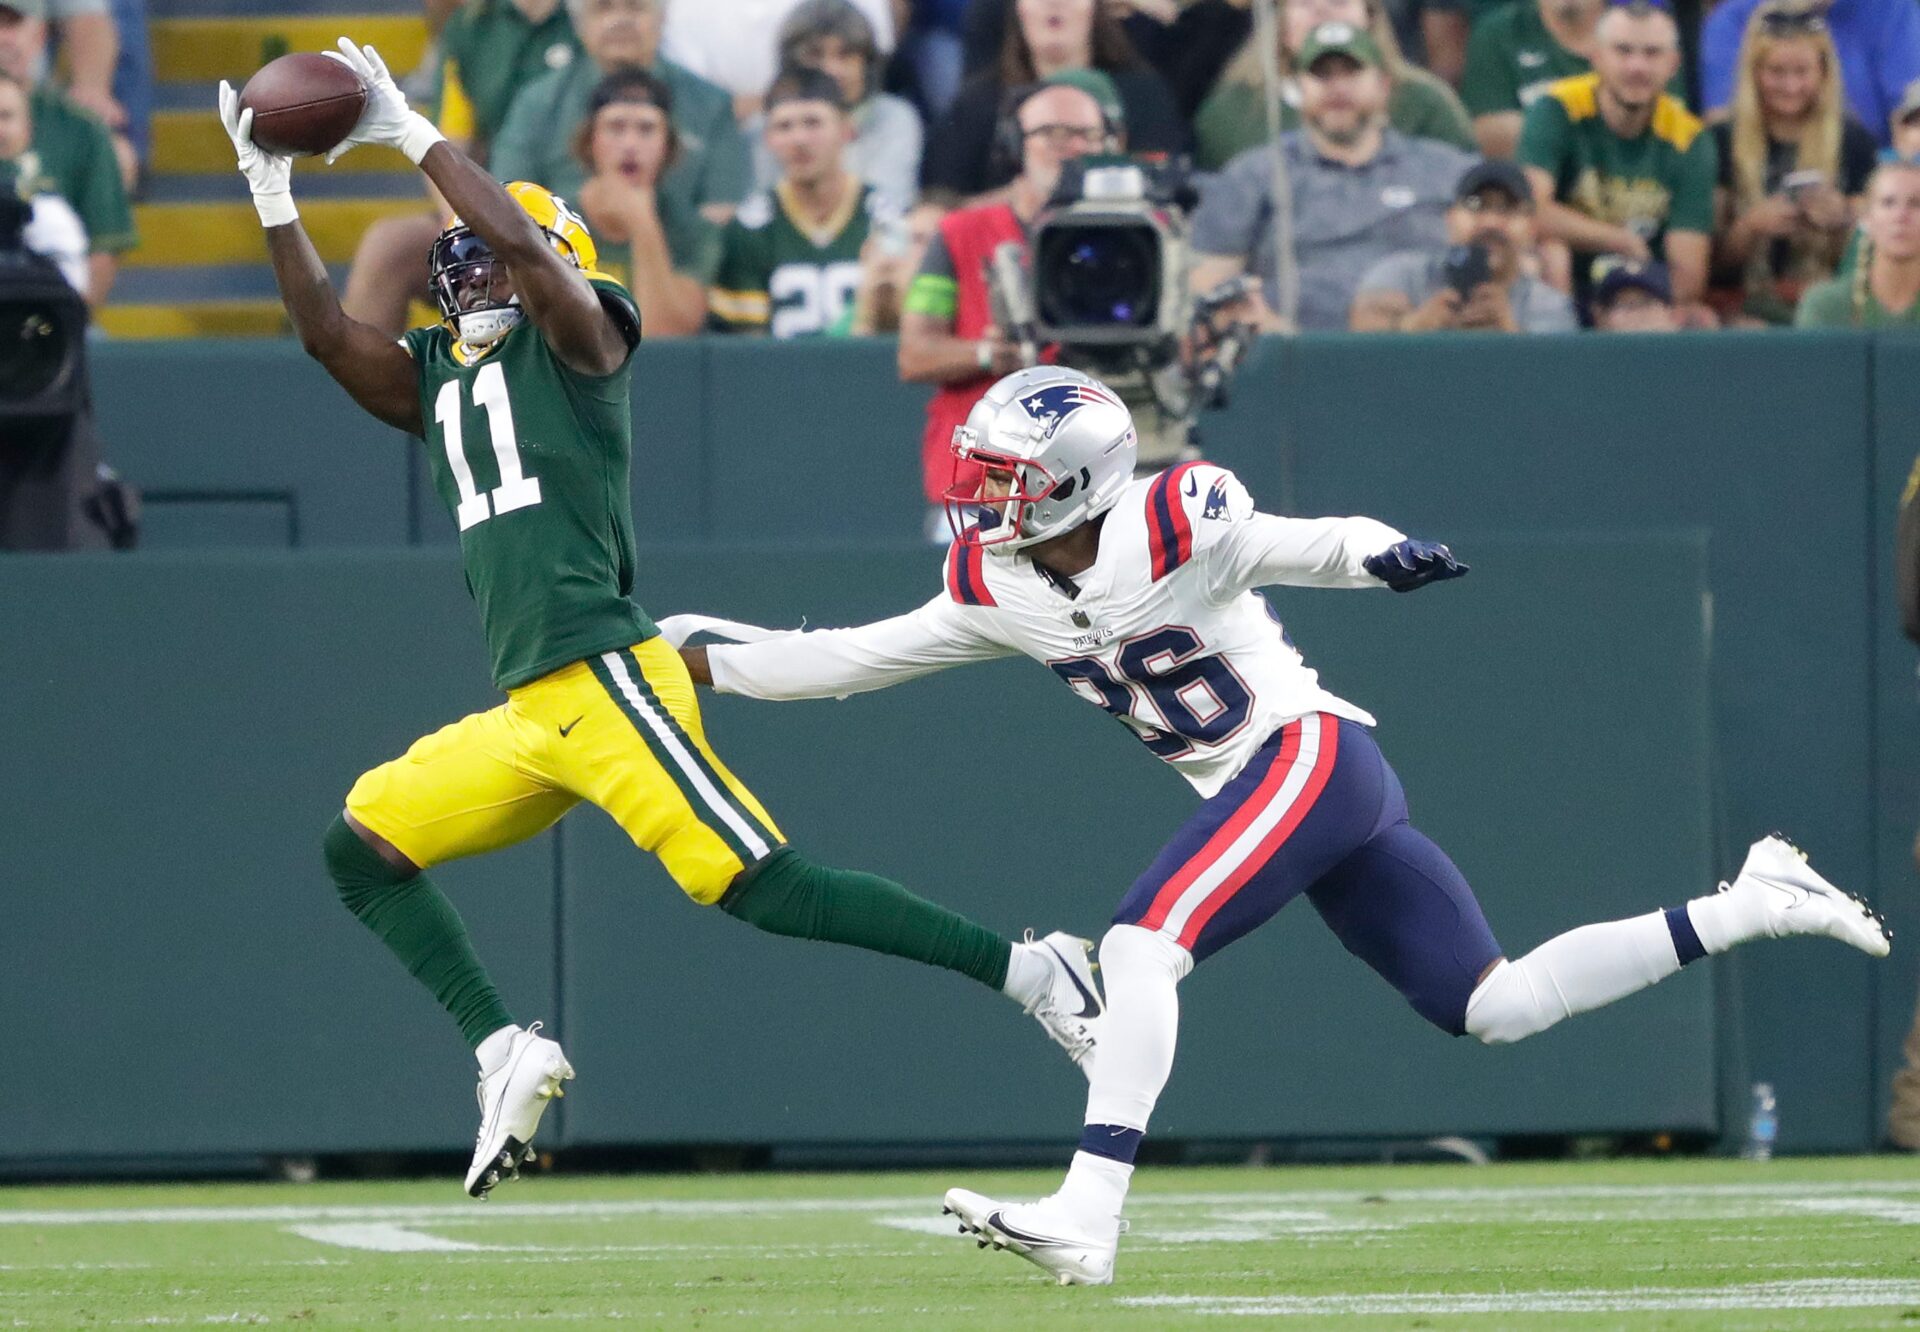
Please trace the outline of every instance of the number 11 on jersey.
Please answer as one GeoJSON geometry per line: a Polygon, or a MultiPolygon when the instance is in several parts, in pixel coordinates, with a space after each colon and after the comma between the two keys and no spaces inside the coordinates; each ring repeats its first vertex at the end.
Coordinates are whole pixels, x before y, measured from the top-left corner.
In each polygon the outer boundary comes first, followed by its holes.
{"type": "Polygon", "coordinates": [[[540,480],[524,476],[502,365],[495,361],[483,367],[473,380],[473,401],[486,412],[492,449],[497,462],[500,484],[485,495],[478,492],[465,452],[461,416],[461,382],[456,379],[444,383],[435,401],[435,421],[441,428],[448,461],[460,497],[454,516],[461,532],[491,517],[540,503],[540,480]]]}

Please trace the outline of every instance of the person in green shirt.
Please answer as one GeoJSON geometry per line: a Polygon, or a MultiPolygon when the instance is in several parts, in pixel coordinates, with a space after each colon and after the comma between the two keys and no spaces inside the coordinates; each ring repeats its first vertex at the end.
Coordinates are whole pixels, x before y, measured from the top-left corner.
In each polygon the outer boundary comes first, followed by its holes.
{"type": "MultiPolygon", "coordinates": [[[[563,0],[472,0],[449,17],[440,37],[441,60],[437,74],[438,128],[455,144],[484,164],[515,93],[529,81],[574,62],[581,50],[563,0]]],[[[351,317],[397,334],[407,325],[410,307],[428,296],[418,258],[448,220],[449,213],[429,182],[425,188],[429,205],[416,213],[379,219],[368,228],[356,250],[342,302],[351,317]]]]}
{"type": "MultiPolygon", "coordinates": [[[[1476,15],[1460,90],[1481,150],[1488,157],[1512,158],[1515,154],[1525,111],[1553,82],[1589,72],[1604,0],[1510,0],[1505,5],[1476,15]]],[[[1666,87],[1674,97],[1685,100],[1684,81],[1677,68],[1666,87]]]]}
{"type": "Polygon", "coordinates": [[[599,239],[599,268],[633,289],[651,337],[682,336],[700,332],[706,317],[707,289],[719,268],[720,230],[693,209],[658,190],[658,181],[674,162],[678,148],[671,87],[648,71],[629,66],[606,76],[594,90],[587,116],[574,137],[574,155],[590,173],[579,194],[578,205],[599,239]]]}
{"type": "Polygon", "coordinates": [[[764,101],[766,141],[782,172],[773,189],[750,198],[726,228],[719,270],[709,297],[715,328],[732,332],[767,333],[782,339],[827,333],[849,312],[861,279],[861,249],[877,223],[898,221],[892,207],[845,166],[844,153],[855,131],[838,82],[816,69],[793,69],[779,76],[764,101]]]}
{"type": "Polygon", "coordinates": [[[132,213],[110,132],[104,123],[74,103],[50,83],[36,79],[44,63],[46,40],[45,21],[0,0],[0,70],[27,89],[33,171],[23,171],[30,189],[58,194],[72,206],[88,232],[88,302],[96,308],[104,302],[117,272],[117,257],[139,243],[132,213]]]}
{"type": "MultiPolygon", "coordinates": [[[[1298,83],[1293,73],[1294,56],[1314,28],[1325,22],[1337,22],[1368,31],[1379,49],[1390,84],[1387,112],[1389,126],[1407,136],[1436,139],[1470,151],[1477,149],[1471,126],[1459,98],[1436,76],[1409,63],[1403,56],[1379,0],[1283,0],[1281,25],[1283,86],[1281,92],[1281,130],[1296,130],[1300,122],[1298,83]]],[[[1196,113],[1194,127],[1197,165],[1204,170],[1218,170],[1236,154],[1269,141],[1260,53],[1250,37],[1196,113]]]]}
{"type": "Polygon", "coordinates": [[[1678,28],[1669,12],[1645,3],[1610,6],[1597,29],[1593,73],[1554,82],[1527,110],[1518,156],[1536,193],[1542,236],[1565,245],[1572,254],[1572,289],[1578,303],[1587,303],[1593,258],[1610,254],[1633,260],[1662,259],[1670,270],[1674,300],[1685,311],[1703,300],[1714,215],[1715,153],[1712,138],[1677,99],[1662,91],[1679,66],[1678,28]]]}
{"type": "Polygon", "coordinates": [[[640,848],[654,854],[688,897],[770,933],[842,943],[954,970],[1019,1001],[1079,1063],[1091,1052],[1100,1007],[1084,940],[1060,933],[1019,945],[876,876],[819,866],[795,851],[748,788],[726,768],[709,742],[685,661],[633,598],[636,560],[631,512],[632,357],[641,337],[640,314],[623,286],[595,270],[596,250],[586,225],[546,188],[522,182],[504,188],[409,106],[375,51],[340,42],[369,91],[366,109],[346,143],[394,147],[423,170],[460,218],[437,236],[428,264],[443,321],[399,340],[345,316],[290,196],[291,158],[262,151],[232,86],[220,84],[221,116],[262,222],[277,284],[303,346],[368,414],[421,440],[434,485],[460,531],[460,556],[504,702],[443,727],[358,779],[322,839],[325,866],[342,901],[434,995],[477,1056],[481,1123],[464,1188],[479,1198],[518,1173],[546,1107],[575,1073],[557,1041],[513,1020],[450,901],[425,873],[433,865],[518,844],[547,830],[583,800],[605,809],[640,848]]]}
{"type": "Polygon", "coordinates": [[[1843,274],[1810,288],[1799,302],[1794,323],[1800,328],[1920,328],[1920,159],[1886,161],[1877,167],[1867,186],[1866,209],[1862,219],[1859,263],[1851,274],[1843,274]]]}
{"type": "Polygon", "coordinates": [[[550,71],[567,67],[581,54],[581,48],[564,0],[470,0],[450,17],[440,37],[442,57],[439,75],[439,127],[449,138],[478,146],[480,160],[485,161],[485,149],[499,132],[515,95],[522,87],[550,71]]]}
{"type": "Polygon", "coordinates": [[[751,162],[747,143],[735,122],[731,97],[724,90],[659,56],[663,0],[570,0],[575,28],[587,57],[541,76],[517,92],[494,144],[490,165],[498,178],[533,180],[567,197],[575,197],[586,180],[586,170],[571,151],[572,136],[586,117],[593,90],[604,75],[619,66],[638,66],[656,75],[671,88],[679,150],[676,161],[659,183],[658,194],[700,212],[717,225],[723,225],[751,187],[751,162]]]}

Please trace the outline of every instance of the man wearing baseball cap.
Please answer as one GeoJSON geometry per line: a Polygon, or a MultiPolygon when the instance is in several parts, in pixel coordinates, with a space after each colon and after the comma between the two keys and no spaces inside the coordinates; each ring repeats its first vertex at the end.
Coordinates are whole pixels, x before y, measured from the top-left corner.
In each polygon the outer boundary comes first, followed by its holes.
{"type": "Polygon", "coordinates": [[[1627,260],[1605,266],[1595,285],[1591,301],[1595,329],[1605,332],[1678,332],[1680,324],[1673,302],[1670,274],[1664,264],[1649,261],[1627,260]]]}
{"type": "Polygon", "coordinates": [[[1470,167],[1461,177],[1446,215],[1447,247],[1403,252],[1376,263],[1363,277],[1351,313],[1351,328],[1358,332],[1457,329],[1527,333],[1569,331],[1579,326],[1569,298],[1523,271],[1535,245],[1535,207],[1525,174],[1510,161],[1487,160],[1470,167]]]}
{"type": "MultiPolygon", "coordinates": [[[[1433,250],[1446,243],[1445,217],[1462,174],[1475,159],[1451,145],[1403,136],[1385,124],[1389,86],[1380,51],[1367,31],[1342,23],[1323,23],[1311,31],[1297,54],[1303,128],[1280,136],[1291,187],[1294,255],[1300,277],[1299,329],[1340,330],[1348,327],[1349,310],[1362,276],[1378,261],[1404,250],[1433,250]]],[[[1280,260],[1273,241],[1270,148],[1260,147],[1238,154],[1216,175],[1203,179],[1201,202],[1193,217],[1194,289],[1202,292],[1245,271],[1260,277],[1264,302],[1249,314],[1265,328],[1283,327],[1278,315],[1280,260]]]]}

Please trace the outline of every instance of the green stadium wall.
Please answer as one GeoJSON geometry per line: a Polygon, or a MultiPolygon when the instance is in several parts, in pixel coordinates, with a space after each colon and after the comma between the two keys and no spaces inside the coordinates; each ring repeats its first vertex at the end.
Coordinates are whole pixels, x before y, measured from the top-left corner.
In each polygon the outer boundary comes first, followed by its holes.
{"type": "MultiPolygon", "coordinates": [[[[1898,634],[1888,567],[1895,500],[1920,437],[1920,346],[1838,334],[1602,339],[1308,339],[1260,346],[1206,432],[1206,448],[1280,512],[1364,512],[1456,543],[1476,577],[1426,598],[1289,597],[1281,609],[1331,686],[1375,710],[1422,819],[1457,850],[1511,950],[1584,918],[1672,901],[1730,871],[1751,837],[1784,827],[1837,879],[1872,893],[1907,939],[1920,924],[1908,846],[1920,799],[1912,653],[1898,634]],[[1646,831],[1679,809],[1703,831],[1699,844],[1646,831]]],[[[354,772],[487,695],[472,616],[444,550],[452,534],[403,439],[367,420],[291,345],[102,346],[95,390],[109,454],[150,496],[152,549],[128,560],[16,560],[0,581],[1,677],[14,682],[8,819],[56,849],[0,858],[28,918],[33,967],[0,983],[7,1014],[59,1015],[56,1031],[166,1045],[170,989],[236,1040],[215,1078],[277,1077],[302,1091],[299,1118],[199,1114],[197,1060],[140,1064],[181,1099],[173,1150],[403,1146],[438,1140],[465,1109],[435,1104],[461,1062],[385,962],[346,931],[308,849],[354,772]],[[77,897],[84,925],[154,950],[100,983],[61,940],[77,897]],[[369,1031],[380,1045],[382,1105],[298,1073],[368,1058],[369,1031]],[[226,977],[236,955],[258,968],[237,1006],[226,977]],[[339,1117],[308,1127],[314,1098],[339,1100],[339,1117]],[[124,764],[127,747],[194,763],[124,764]]],[[[552,1011],[613,1099],[571,1098],[571,1141],[1029,1138],[1071,1115],[1078,1091],[991,1001],[885,962],[785,954],[670,900],[663,879],[590,814],[535,847],[458,868],[460,900],[527,1012],[552,1011]],[[1018,1113],[970,1114],[938,1085],[951,1055],[1025,1088],[1018,1113]]],[[[1916,989],[1909,948],[1882,965],[1822,945],[1759,948],[1516,1052],[1473,1051],[1424,1030],[1301,919],[1219,959],[1188,1002],[1222,1004],[1217,1021],[1191,1023],[1164,1129],[1203,1137],[1736,1125],[1750,1079],[1777,1084],[1787,1150],[1849,1150],[1873,1145],[1916,989]],[[1596,1054],[1639,1057],[1658,1077],[1607,1076],[1631,1104],[1573,1088],[1596,1054]],[[1528,1071],[1478,1080],[1511,1056],[1528,1071]]],[[[1063,922],[1091,929],[1186,806],[1182,785],[1137,755],[1075,782],[1075,761],[1125,739],[1093,711],[1037,702],[1049,682],[999,667],[1009,692],[981,707],[988,672],[925,684],[880,701],[769,710],[723,700],[715,722],[793,833],[821,853],[890,870],[1007,928],[1063,922]],[[1046,804],[1006,780],[986,720],[1011,715],[1037,728],[1046,804]],[[1082,866],[1048,817],[1066,799],[1098,848],[1082,866]],[[1066,877],[1087,885],[1062,898],[1032,888],[1066,877]]],[[[636,508],[649,606],[853,619],[908,605],[935,587],[934,559],[917,550],[920,393],[896,383],[887,343],[792,346],[704,341],[647,347],[636,366],[636,508]]],[[[10,1153],[127,1152],[133,1119],[76,1115],[15,1088],[5,1113],[48,1121],[10,1153]]],[[[111,1101],[125,1074],[103,1064],[90,1092],[111,1101]]]]}

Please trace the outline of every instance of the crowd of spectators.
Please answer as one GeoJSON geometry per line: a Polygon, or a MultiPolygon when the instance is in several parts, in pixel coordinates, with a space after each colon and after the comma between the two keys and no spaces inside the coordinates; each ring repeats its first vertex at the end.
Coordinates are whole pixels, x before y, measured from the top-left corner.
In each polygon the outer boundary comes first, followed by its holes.
{"type": "MultiPolygon", "coordinates": [[[[1046,163],[1091,152],[1192,160],[1200,199],[1190,220],[1196,290],[1244,273],[1259,279],[1238,313],[1264,330],[1539,331],[1578,328],[1911,324],[1911,205],[1920,153],[1920,0],[1720,0],[1701,15],[1665,0],[1278,0],[1275,24],[1260,24],[1244,0],[424,0],[431,54],[408,83],[450,136],[504,179],[534,179],[568,199],[601,239],[604,265],[633,286],[654,337],[710,331],[797,337],[900,331],[902,374],[950,386],[993,372],[1016,355],[979,307],[986,242],[1020,244],[1045,202],[1046,163]],[[1287,218],[1275,218],[1276,183],[1284,174],[1287,218]]],[[[142,0],[0,0],[0,185],[35,200],[37,233],[97,303],[130,246],[153,97],[142,0]]],[[[363,236],[344,296],[350,313],[396,333],[419,314],[424,253],[446,210],[430,192],[416,212],[383,220],[363,236]]]]}
{"type": "MultiPolygon", "coordinates": [[[[1257,25],[1247,0],[430,0],[434,53],[412,83],[448,133],[504,179],[534,179],[568,198],[602,239],[603,264],[634,287],[655,337],[707,331],[801,337],[900,331],[902,375],[965,393],[1021,356],[992,321],[983,266],[998,244],[1022,245],[1061,159],[1109,152],[1193,162],[1199,198],[1189,221],[1196,291],[1246,273],[1259,280],[1235,313],[1264,330],[1539,331],[1910,322],[1907,198],[1920,152],[1920,0],[1721,0],[1690,33],[1668,0],[1278,0],[1276,24],[1257,25]],[[1284,172],[1288,217],[1276,228],[1276,177],[1284,172]]],[[[398,332],[424,283],[419,260],[444,211],[431,197],[419,213],[371,228],[354,263],[346,304],[356,316],[398,332]]]]}

